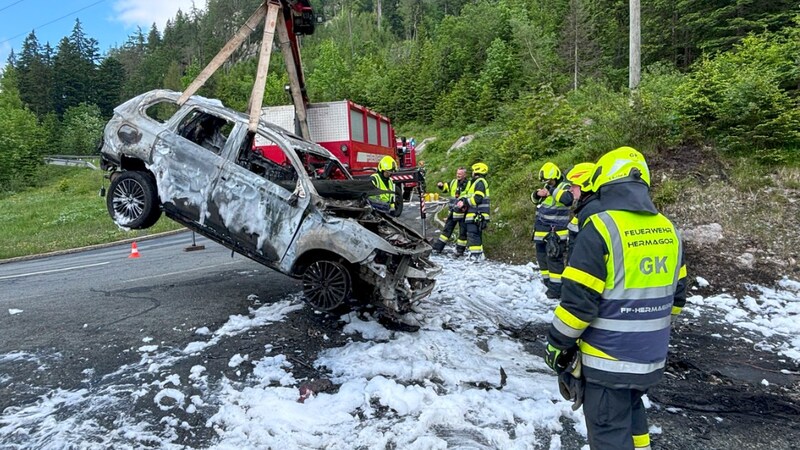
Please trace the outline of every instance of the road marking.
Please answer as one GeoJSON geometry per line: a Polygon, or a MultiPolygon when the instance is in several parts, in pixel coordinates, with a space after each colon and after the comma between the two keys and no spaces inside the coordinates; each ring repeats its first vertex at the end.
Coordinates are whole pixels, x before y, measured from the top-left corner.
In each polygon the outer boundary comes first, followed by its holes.
{"type": "Polygon", "coordinates": [[[149,276],[132,279],[123,281],[125,283],[134,282],[144,280],[175,275],[197,271],[202,270],[234,264],[240,263],[243,261],[235,261],[209,266],[201,267],[179,271],[168,273],[149,276]]]}
{"type": "Polygon", "coordinates": [[[68,267],[59,269],[54,269],[45,271],[33,272],[21,274],[5,276],[0,277],[0,280],[7,279],[18,278],[37,275],[44,274],[74,270],[91,267],[94,267],[109,264],[110,260],[106,262],[85,265],[68,267]]]}

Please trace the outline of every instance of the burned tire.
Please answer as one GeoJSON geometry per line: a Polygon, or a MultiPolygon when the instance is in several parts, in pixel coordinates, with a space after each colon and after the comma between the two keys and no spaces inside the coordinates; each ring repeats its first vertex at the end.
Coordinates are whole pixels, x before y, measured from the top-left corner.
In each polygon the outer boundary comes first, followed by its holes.
{"type": "Polygon", "coordinates": [[[161,214],[160,205],[155,180],[149,173],[138,171],[124,171],[112,179],[106,200],[108,212],[118,225],[133,229],[144,229],[153,226],[158,220],[161,214]]]}
{"type": "Polygon", "coordinates": [[[397,183],[399,184],[395,184],[395,210],[393,215],[398,218],[402,214],[404,205],[404,200],[403,193],[404,185],[397,183]]]}
{"type": "Polygon", "coordinates": [[[404,202],[410,202],[414,191],[414,188],[406,187],[408,186],[403,186],[403,193],[402,197],[404,202]]]}
{"type": "Polygon", "coordinates": [[[352,294],[352,280],[348,268],[340,262],[328,260],[318,260],[310,264],[304,272],[302,278],[305,301],[318,310],[334,313],[346,312],[349,308],[348,304],[352,294]]]}

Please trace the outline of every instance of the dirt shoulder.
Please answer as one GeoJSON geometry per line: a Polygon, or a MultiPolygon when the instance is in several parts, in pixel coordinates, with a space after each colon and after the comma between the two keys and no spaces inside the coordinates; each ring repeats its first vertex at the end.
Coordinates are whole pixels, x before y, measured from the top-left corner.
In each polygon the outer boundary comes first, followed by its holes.
{"type": "Polygon", "coordinates": [[[671,200],[666,204],[660,205],[662,210],[680,229],[684,240],[687,267],[692,281],[698,276],[708,280],[714,293],[727,292],[738,297],[752,293],[752,284],[771,287],[784,276],[800,279],[800,229],[797,225],[797,219],[800,215],[800,169],[775,169],[770,172],[747,166],[747,162],[726,160],[709,148],[683,147],[660,152],[649,160],[653,178],[653,189],[656,200],[671,200]]]}
{"type": "Polygon", "coordinates": [[[667,449],[785,449],[800,448],[800,430],[796,426],[800,417],[800,365],[770,352],[757,350],[753,344],[764,338],[752,335],[705,317],[697,318],[685,318],[674,327],[667,370],[661,382],[652,389],[648,395],[654,406],[648,412],[650,424],[660,427],[662,433],[653,435],[654,448],[667,449]]]}

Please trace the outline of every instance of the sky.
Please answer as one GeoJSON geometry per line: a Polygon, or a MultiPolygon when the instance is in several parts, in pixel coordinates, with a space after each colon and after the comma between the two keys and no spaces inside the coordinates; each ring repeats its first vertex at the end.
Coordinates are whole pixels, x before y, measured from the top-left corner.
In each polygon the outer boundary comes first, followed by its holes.
{"type": "Polygon", "coordinates": [[[11,50],[19,53],[26,36],[33,30],[41,44],[49,42],[54,49],[60,40],[71,33],[77,18],[81,21],[83,29],[87,36],[98,40],[100,52],[104,54],[112,47],[122,45],[130,34],[134,33],[140,26],[146,34],[153,22],[162,31],[167,20],[173,17],[179,9],[186,11],[190,10],[193,3],[200,9],[205,8],[206,0],[42,0],[0,0],[0,66],[4,66],[11,50]]]}
{"type": "MultiPolygon", "coordinates": [[[[212,324],[195,329],[193,341],[183,348],[171,348],[143,333],[140,346],[129,349],[141,355],[139,364],[127,364],[107,376],[88,366],[84,389],[44,391],[37,401],[0,411],[0,443],[25,443],[32,448],[141,448],[182,449],[177,430],[201,433],[201,428],[212,428],[214,437],[204,448],[221,449],[264,448],[298,449],[313,448],[340,449],[365,448],[442,449],[446,448],[501,449],[563,448],[564,421],[569,422],[582,440],[586,437],[582,408],[576,411],[558,393],[554,373],[546,367],[539,353],[533,354],[518,341],[497,329],[500,322],[518,328],[528,321],[538,325],[550,323],[556,302],[548,298],[535,265],[509,265],[491,261],[475,264],[445,256],[432,256],[444,268],[433,294],[418,306],[418,333],[391,332],[372,320],[365,321],[353,314],[345,317],[344,335],[364,337],[321,352],[312,366],[330,371],[330,380],[340,387],[334,392],[303,392],[304,380],[294,377],[291,348],[265,344],[266,355],[257,357],[224,343],[226,338],[278,324],[292,314],[310,314],[299,293],[231,317],[220,326],[212,324]],[[234,374],[223,377],[204,366],[210,355],[226,354],[234,374]],[[161,411],[158,415],[130,408],[131,398],[150,398],[161,411]],[[500,366],[509,376],[502,390],[480,388],[478,384],[498,386],[500,366]],[[197,363],[179,366],[177,362],[188,359],[197,363]],[[97,419],[116,416],[114,423],[97,419]]],[[[743,339],[760,351],[776,353],[792,361],[800,361],[800,282],[784,279],[776,289],[758,288],[760,295],[738,299],[724,293],[707,297],[692,294],[678,321],[705,316],[731,325],[730,332],[712,336],[721,339],[743,339]]],[[[61,356],[15,352],[0,355],[0,364],[37,363],[45,371],[47,363],[61,356]]],[[[22,300],[8,311],[14,318],[29,314],[22,300]]],[[[661,434],[663,424],[651,418],[650,434],[661,434]]],[[[662,407],[646,399],[646,408],[662,407]]],[[[709,286],[706,281],[698,277],[698,286],[709,286]]],[[[729,419],[711,413],[718,422],[729,419]]]]}

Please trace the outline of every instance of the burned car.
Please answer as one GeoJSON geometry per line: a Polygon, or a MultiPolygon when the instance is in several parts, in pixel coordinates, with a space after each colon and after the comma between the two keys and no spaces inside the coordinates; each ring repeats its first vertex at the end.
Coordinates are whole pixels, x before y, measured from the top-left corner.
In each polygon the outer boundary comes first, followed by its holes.
{"type": "Polygon", "coordinates": [[[306,301],[318,310],[340,313],[359,306],[373,305],[383,317],[398,318],[431,293],[440,267],[429,260],[431,247],[419,233],[371,207],[366,197],[376,192],[369,179],[353,179],[344,166],[326,149],[262,120],[256,134],[248,130],[248,116],[225,107],[219,101],[193,96],[181,107],[176,103],[181,93],[158,89],[133,98],[116,108],[103,133],[102,166],[111,181],[106,200],[108,211],[117,225],[137,230],[154,225],[163,212],[167,217],[263,265],[302,280],[306,301]]]}

